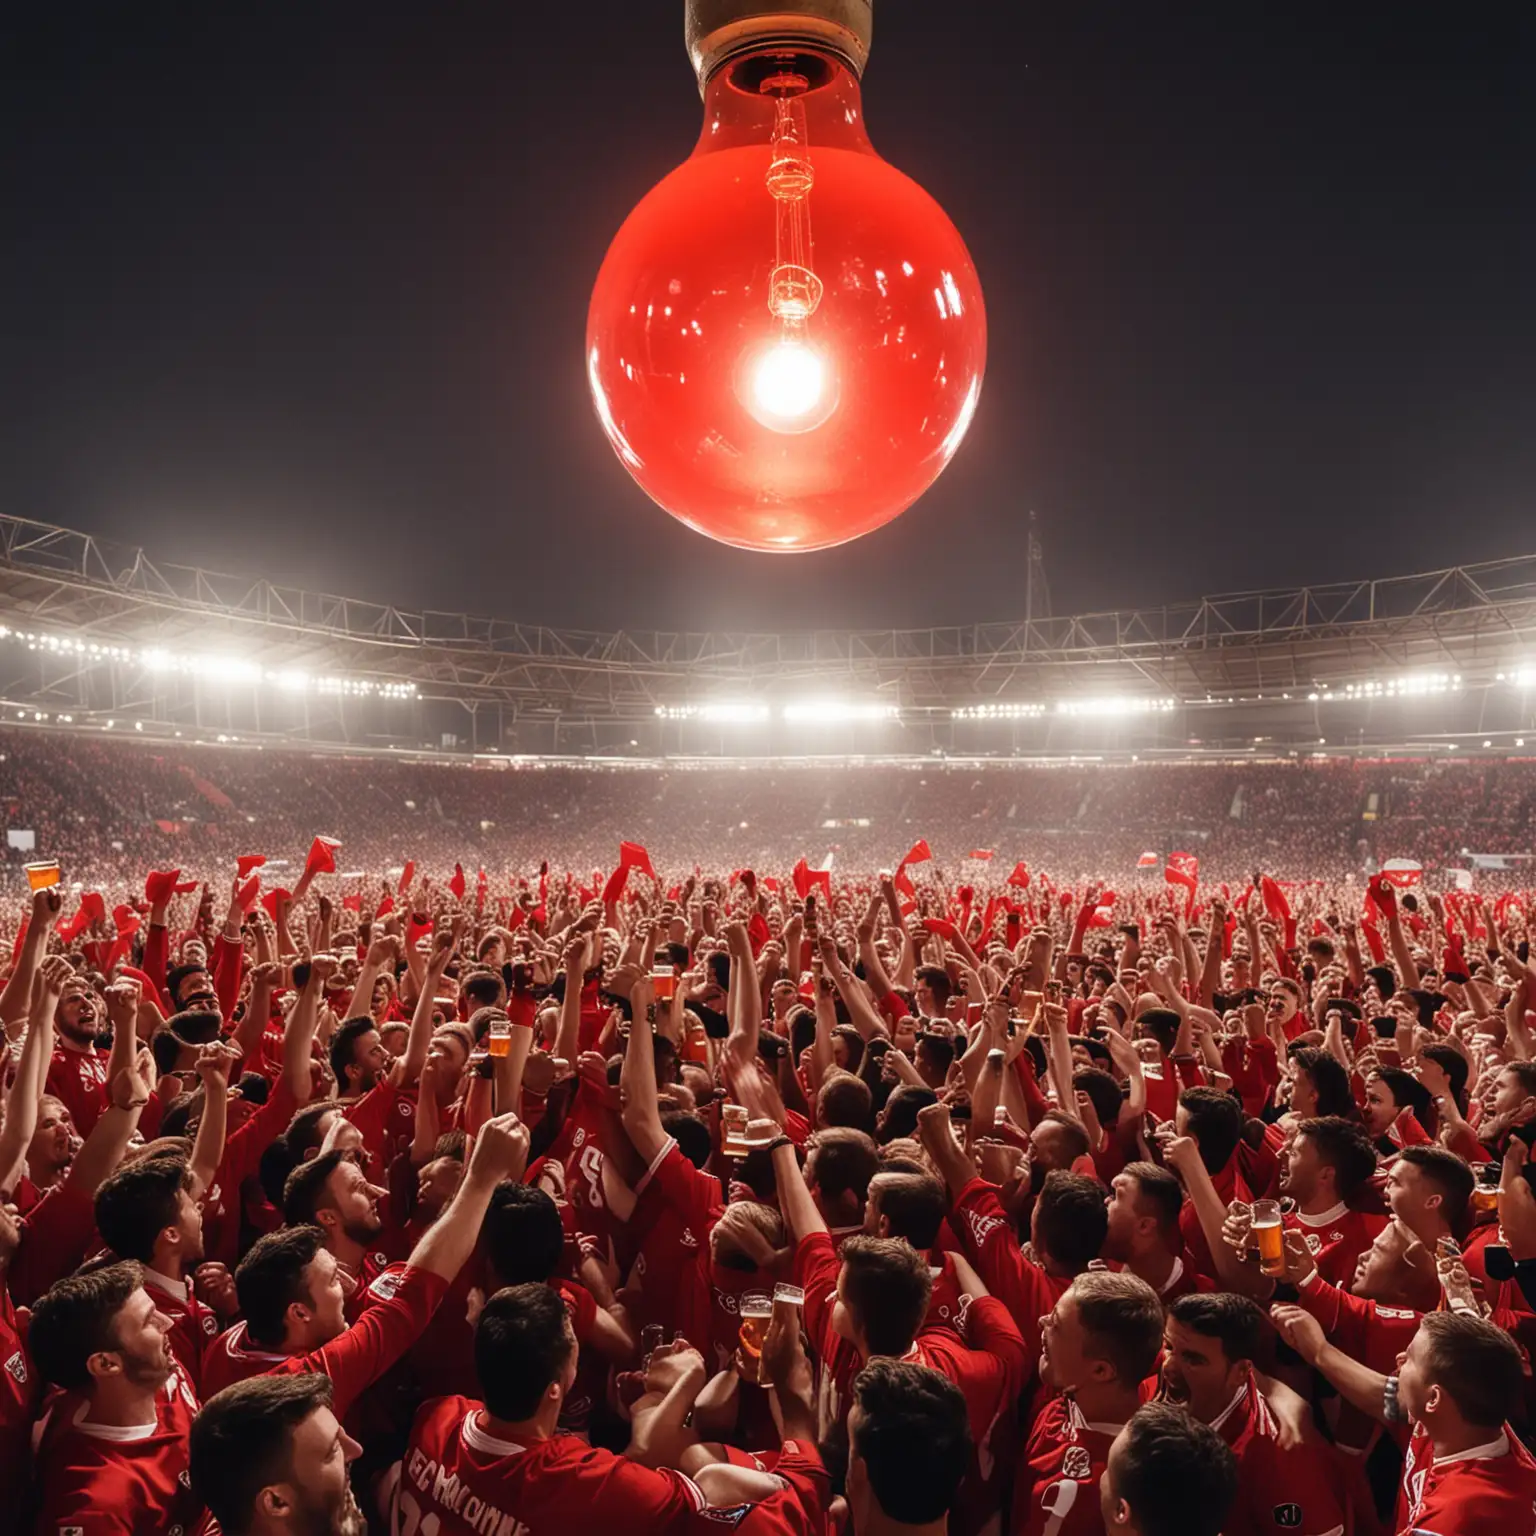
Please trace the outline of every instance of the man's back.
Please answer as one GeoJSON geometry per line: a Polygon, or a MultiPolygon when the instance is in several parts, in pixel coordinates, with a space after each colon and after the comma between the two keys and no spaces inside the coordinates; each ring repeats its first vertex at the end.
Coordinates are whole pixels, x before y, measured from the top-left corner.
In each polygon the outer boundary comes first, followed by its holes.
{"type": "Polygon", "coordinates": [[[418,1412],[403,1462],[397,1529],[424,1530],[426,1517],[435,1516],[440,1536],[476,1536],[487,1531],[532,1536],[611,1536],[618,1530],[638,1536],[683,1529],[707,1502],[691,1480],[674,1470],[654,1471],[565,1434],[524,1445],[489,1434],[484,1406],[470,1398],[452,1397],[429,1401],[418,1412]]]}

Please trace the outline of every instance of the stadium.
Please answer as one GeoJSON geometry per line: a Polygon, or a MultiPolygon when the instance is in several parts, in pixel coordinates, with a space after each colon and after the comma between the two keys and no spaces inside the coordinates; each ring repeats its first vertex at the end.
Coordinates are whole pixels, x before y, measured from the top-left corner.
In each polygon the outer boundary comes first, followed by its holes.
{"type": "MultiPolygon", "coordinates": [[[[1525,756],[1536,670],[1536,557],[1321,587],[1215,596],[1160,608],[922,630],[725,634],[553,630],[493,617],[413,611],[177,565],[64,528],[0,519],[0,684],[7,727],[64,756],[118,749],[197,767],[225,804],[188,792],[181,776],[139,794],[136,820],[192,866],[198,839],[230,830],[301,838],[291,792],[272,805],[243,785],[258,754],[310,760],[317,784],[346,758],[379,796],[365,834],[347,804],[314,812],[352,839],[377,837],[379,815],[399,825],[396,861],[428,801],[488,860],[538,860],[528,827],[570,795],[565,824],[583,828],[572,862],[603,863],[609,844],[662,807],[686,831],[661,856],[683,862],[785,860],[833,846],[854,863],[888,864],[908,831],[945,835],[944,857],[956,861],[983,842],[1075,862],[1112,834],[1119,859],[1223,833],[1234,872],[1280,852],[1297,828],[1262,830],[1271,789],[1339,783],[1328,857],[1485,858],[1524,855],[1536,796],[1536,752],[1525,756]],[[783,803],[771,833],[750,823],[763,777],[773,773],[783,803]],[[517,770],[505,781],[448,777],[462,769],[517,770]],[[1445,834],[1456,814],[1468,817],[1461,840],[1445,834]]],[[[16,806],[12,830],[26,833],[36,816],[16,806]]]]}

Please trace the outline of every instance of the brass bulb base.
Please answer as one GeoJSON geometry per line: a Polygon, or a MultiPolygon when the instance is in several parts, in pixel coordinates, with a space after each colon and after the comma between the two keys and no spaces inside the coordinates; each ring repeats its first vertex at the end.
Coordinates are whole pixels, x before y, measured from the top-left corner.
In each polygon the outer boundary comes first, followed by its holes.
{"type": "Polygon", "coordinates": [[[741,54],[775,46],[809,48],[835,55],[859,78],[868,60],[872,39],[872,0],[685,0],[685,41],[701,90],[722,65],[741,54]]]}

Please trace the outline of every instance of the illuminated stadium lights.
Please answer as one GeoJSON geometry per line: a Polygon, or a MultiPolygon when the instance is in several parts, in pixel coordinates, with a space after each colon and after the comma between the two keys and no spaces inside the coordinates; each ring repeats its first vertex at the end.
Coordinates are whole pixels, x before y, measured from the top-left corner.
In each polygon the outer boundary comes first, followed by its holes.
{"type": "Polygon", "coordinates": [[[316,677],[299,668],[264,669],[257,661],[213,653],[176,653],[157,646],[140,649],[19,630],[0,624],[0,639],[24,645],[31,651],[63,657],[79,657],[89,662],[118,662],[136,664],[152,674],[181,674],[221,683],[255,686],[262,683],[293,694],[309,693],[404,700],[417,697],[417,685],[409,682],[379,683],[366,679],[326,675],[316,677]]]}
{"type": "Polygon", "coordinates": [[[951,718],[958,720],[990,720],[994,719],[1011,720],[1040,718],[1046,714],[1046,706],[1042,703],[1015,703],[993,703],[972,705],[957,708],[952,711],[951,718]]]}
{"type": "Polygon", "coordinates": [[[1329,687],[1314,690],[1307,695],[1309,702],[1357,701],[1379,698],[1401,698],[1424,697],[1462,691],[1462,675],[1436,672],[1408,674],[1389,680],[1369,680],[1347,684],[1340,688],[1329,687]]]}
{"type": "Polygon", "coordinates": [[[849,702],[832,699],[809,699],[788,704],[782,708],[782,718],[788,722],[827,724],[883,721],[896,719],[900,713],[897,705],[869,702],[865,703],[849,702]]]}
{"type": "Polygon", "coordinates": [[[1055,713],[1063,716],[1108,718],[1170,712],[1177,708],[1177,700],[1170,697],[1107,696],[1077,700],[1059,700],[1055,706],[1055,713]]]}
{"type": "Polygon", "coordinates": [[[765,722],[770,716],[769,706],[760,704],[722,702],[710,704],[674,706],[656,706],[655,713],[657,717],[666,720],[697,720],[707,723],[747,724],[765,722]]]}
{"type": "Polygon", "coordinates": [[[1496,680],[1500,683],[1523,689],[1528,689],[1536,687],[1536,667],[1523,667],[1508,673],[1499,673],[1496,680]]]}

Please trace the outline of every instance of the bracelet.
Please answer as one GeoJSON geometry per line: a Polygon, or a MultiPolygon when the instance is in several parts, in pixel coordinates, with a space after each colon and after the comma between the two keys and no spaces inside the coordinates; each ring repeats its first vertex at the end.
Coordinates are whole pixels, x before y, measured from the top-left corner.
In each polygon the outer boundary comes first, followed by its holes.
{"type": "Polygon", "coordinates": [[[1389,1423],[1405,1423],[1406,1416],[1401,1407],[1398,1398],[1398,1378],[1394,1375],[1385,1378],[1383,1390],[1383,1419],[1389,1423]]]}
{"type": "Polygon", "coordinates": [[[653,1001],[646,1005],[646,1019],[649,1024],[654,1025],[657,1017],[657,1004],[653,1001]]]}
{"type": "Polygon", "coordinates": [[[770,1156],[781,1146],[794,1147],[795,1143],[790,1137],[784,1134],[780,1135],[767,1144],[765,1149],[770,1156]]]}

